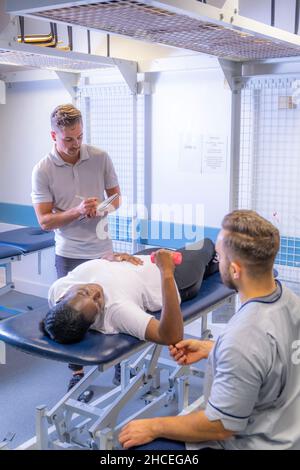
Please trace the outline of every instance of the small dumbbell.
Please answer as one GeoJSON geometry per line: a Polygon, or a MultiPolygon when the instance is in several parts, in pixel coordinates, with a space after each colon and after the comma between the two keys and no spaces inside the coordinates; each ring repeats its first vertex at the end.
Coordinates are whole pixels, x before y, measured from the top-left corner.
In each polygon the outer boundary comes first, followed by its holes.
{"type": "MultiPolygon", "coordinates": [[[[172,254],[173,260],[175,265],[178,265],[182,263],[182,254],[179,252],[172,252],[172,254]]],[[[151,262],[154,263],[155,263],[155,253],[157,252],[152,252],[150,256],[151,262]]]]}

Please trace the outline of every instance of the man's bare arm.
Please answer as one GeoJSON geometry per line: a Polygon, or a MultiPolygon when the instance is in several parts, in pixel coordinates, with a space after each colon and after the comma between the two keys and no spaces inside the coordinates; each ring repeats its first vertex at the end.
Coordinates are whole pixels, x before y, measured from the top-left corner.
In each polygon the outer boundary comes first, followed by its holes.
{"type": "Polygon", "coordinates": [[[178,297],[178,293],[175,282],[174,275],[174,264],[172,258],[172,253],[165,250],[160,250],[155,253],[156,264],[160,268],[163,304],[160,322],[153,317],[148,324],[145,335],[147,340],[160,344],[175,344],[183,338],[183,320],[178,297]]]}
{"type": "Polygon", "coordinates": [[[158,438],[163,438],[185,442],[197,442],[215,440],[226,440],[233,436],[233,432],[225,429],[220,420],[213,421],[209,421],[203,410],[186,415],[170,417],[159,417],[150,419],[134,420],[124,426],[119,436],[119,441],[125,449],[134,446],[148,443],[158,438]]]}
{"type": "Polygon", "coordinates": [[[169,345],[170,354],[179,365],[189,365],[199,361],[203,359],[207,359],[209,355],[215,344],[215,341],[208,340],[186,339],[174,345],[169,345]]]}
{"type": "Polygon", "coordinates": [[[82,216],[88,216],[97,204],[97,198],[89,198],[84,200],[77,206],[73,208],[63,211],[59,209],[54,206],[53,202],[38,203],[34,204],[34,207],[38,221],[40,225],[43,230],[52,230],[66,225],[76,220],[82,216]]]}

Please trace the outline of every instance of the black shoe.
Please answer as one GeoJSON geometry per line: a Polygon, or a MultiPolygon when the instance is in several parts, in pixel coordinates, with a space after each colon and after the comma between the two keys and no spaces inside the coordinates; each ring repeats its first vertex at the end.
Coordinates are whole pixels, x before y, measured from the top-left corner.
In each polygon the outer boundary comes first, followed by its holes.
{"type": "Polygon", "coordinates": [[[71,378],[69,383],[67,391],[69,392],[71,389],[72,388],[84,377],[84,373],[83,372],[79,372],[79,373],[74,374],[71,378]]]}
{"type": "Polygon", "coordinates": [[[205,279],[211,275],[217,273],[215,272],[219,272],[219,261],[217,253],[215,251],[214,255],[206,267],[204,275],[204,279],[205,279]]]}
{"type": "MultiPolygon", "coordinates": [[[[91,399],[95,393],[91,390],[88,389],[86,390],[80,394],[77,400],[84,403],[88,403],[91,399]]],[[[84,373],[83,372],[79,372],[79,373],[74,374],[70,380],[68,388],[68,392],[69,391],[84,377],[84,373]]]]}

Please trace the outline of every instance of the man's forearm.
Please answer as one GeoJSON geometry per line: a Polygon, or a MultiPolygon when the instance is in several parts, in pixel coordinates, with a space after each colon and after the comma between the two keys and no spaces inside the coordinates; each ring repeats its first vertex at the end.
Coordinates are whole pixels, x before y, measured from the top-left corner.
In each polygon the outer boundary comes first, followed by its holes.
{"type": "Polygon", "coordinates": [[[159,332],[161,337],[166,339],[166,343],[170,344],[174,344],[181,340],[183,336],[183,324],[182,315],[178,298],[178,294],[173,274],[167,273],[163,273],[161,278],[162,282],[162,289],[163,305],[160,323],[159,328],[159,332]]]}
{"type": "Polygon", "coordinates": [[[157,438],[163,438],[181,441],[184,442],[199,442],[213,440],[224,440],[233,436],[233,432],[225,430],[221,421],[219,420],[213,421],[209,421],[203,410],[186,415],[170,417],[163,417],[153,418],[154,431],[157,438]]]}
{"type": "Polygon", "coordinates": [[[51,230],[62,227],[78,219],[81,214],[77,208],[72,208],[62,212],[53,212],[45,214],[39,217],[39,222],[43,230],[51,230]]]}

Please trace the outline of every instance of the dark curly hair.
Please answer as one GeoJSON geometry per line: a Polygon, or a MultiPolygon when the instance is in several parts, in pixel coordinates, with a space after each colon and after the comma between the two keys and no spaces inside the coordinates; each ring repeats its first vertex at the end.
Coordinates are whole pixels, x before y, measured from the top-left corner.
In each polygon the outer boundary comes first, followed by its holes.
{"type": "Polygon", "coordinates": [[[40,323],[40,330],[46,335],[58,343],[67,344],[75,343],[81,341],[92,323],[87,320],[82,313],[70,306],[67,301],[62,300],[49,310],[44,318],[40,323]]]}

